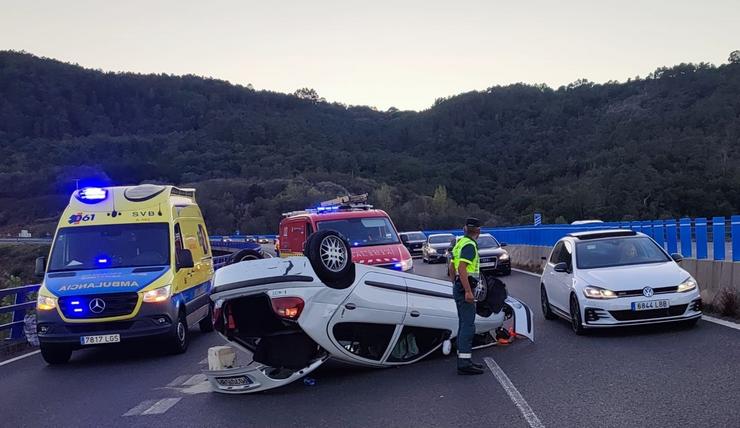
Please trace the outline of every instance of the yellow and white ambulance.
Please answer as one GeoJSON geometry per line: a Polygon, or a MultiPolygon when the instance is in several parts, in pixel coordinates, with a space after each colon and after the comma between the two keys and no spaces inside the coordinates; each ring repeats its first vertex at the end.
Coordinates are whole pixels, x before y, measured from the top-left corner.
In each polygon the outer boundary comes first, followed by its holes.
{"type": "Polygon", "coordinates": [[[195,190],[154,184],[125,187],[86,188],[75,191],[59,222],[48,260],[37,260],[37,270],[44,278],[38,295],[37,310],[37,328],[42,356],[50,364],[67,363],[73,350],[91,346],[129,341],[146,337],[156,337],[174,353],[186,352],[189,340],[189,327],[198,324],[202,331],[212,331],[209,296],[214,271],[213,260],[203,216],[195,200],[195,190]]]}

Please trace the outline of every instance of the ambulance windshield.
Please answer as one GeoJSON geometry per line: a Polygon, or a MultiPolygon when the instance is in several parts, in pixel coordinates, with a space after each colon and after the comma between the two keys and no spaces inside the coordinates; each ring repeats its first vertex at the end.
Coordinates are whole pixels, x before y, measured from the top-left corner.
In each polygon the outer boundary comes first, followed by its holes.
{"type": "Polygon", "coordinates": [[[49,272],[58,271],[84,270],[127,267],[160,266],[169,264],[169,225],[165,223],[149,223],[145,224],[123,224],[99,226],[89,226],[62,228],[58,231],[54,244],[49,265],[49,272]]]}

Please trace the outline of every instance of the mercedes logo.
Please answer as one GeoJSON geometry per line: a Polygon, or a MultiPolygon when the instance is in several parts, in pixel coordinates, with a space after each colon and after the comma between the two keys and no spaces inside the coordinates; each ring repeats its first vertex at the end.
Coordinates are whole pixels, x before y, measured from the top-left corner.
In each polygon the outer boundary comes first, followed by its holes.
{"type": "Polygon", "coordinates": [[[654,294],[654,290],[650,287],[644,287],[642,291],[643,295],[646,297],[652,297],[654,294]]]}
{"type": "Polygon", "coordinates": [[[102,313],[105,309],[105,301],[99,298],[95,298],[90,301],[89,306],[90,310],[94,313],[98,314],[102,313]]]}

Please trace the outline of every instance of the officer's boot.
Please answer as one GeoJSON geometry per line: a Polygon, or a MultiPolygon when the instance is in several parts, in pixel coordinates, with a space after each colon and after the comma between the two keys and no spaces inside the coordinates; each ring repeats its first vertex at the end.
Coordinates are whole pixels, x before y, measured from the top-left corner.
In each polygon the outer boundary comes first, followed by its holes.
{"type": "Polygon", "coordinates": [[[467,358],[463,359],[464,358],[458,358],[457,363],[458,366],[457,371],[459,375],[474,375],[483,374],[484,370],[482,366],[478,364],[473,363],[471,359],[467,358]]]}

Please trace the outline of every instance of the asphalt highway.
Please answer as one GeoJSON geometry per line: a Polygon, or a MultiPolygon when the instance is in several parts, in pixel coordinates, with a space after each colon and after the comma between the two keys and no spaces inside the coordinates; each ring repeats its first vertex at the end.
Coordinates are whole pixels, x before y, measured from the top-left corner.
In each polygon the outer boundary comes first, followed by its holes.
{"type": "MultiPolygon", "coordinates": [[[[37,354],[0,366],[0,425],[4,427],[169,426],[187,427],[222,426],[384,426],[460,426],[651,427],[701,426],[714,427],[740,427],[740,331],[702,320],[692,329],[668,326],[634,328],[599,332],[583,337],[575,336],[566,321],[545,321],[539,308],[538,277],[514,271],[505,281],[510,294],[525,301],[534,312],[536,343],[519,340],[510,345],[474,351],[474,359],[490,358],[509,382],[503,381],[492,372],[470,378],[456,375],[454,356],[437,355],[405,368],[367,370],[327,363],[310,376],[316,381],[313,387],[300,382],[264,393],[234,396],[211,393],[200,371],[206,368],[207,348],[223,343],[216,334],[194,333],[188,353],[176,356],[165,355],[153,345],[100,347],[74,353],[69,365],[50,367],[37,354]]],[[[425,265],[419,259],[415,264],[415,273],[443,278],[444,265],[425,265]]]]}

